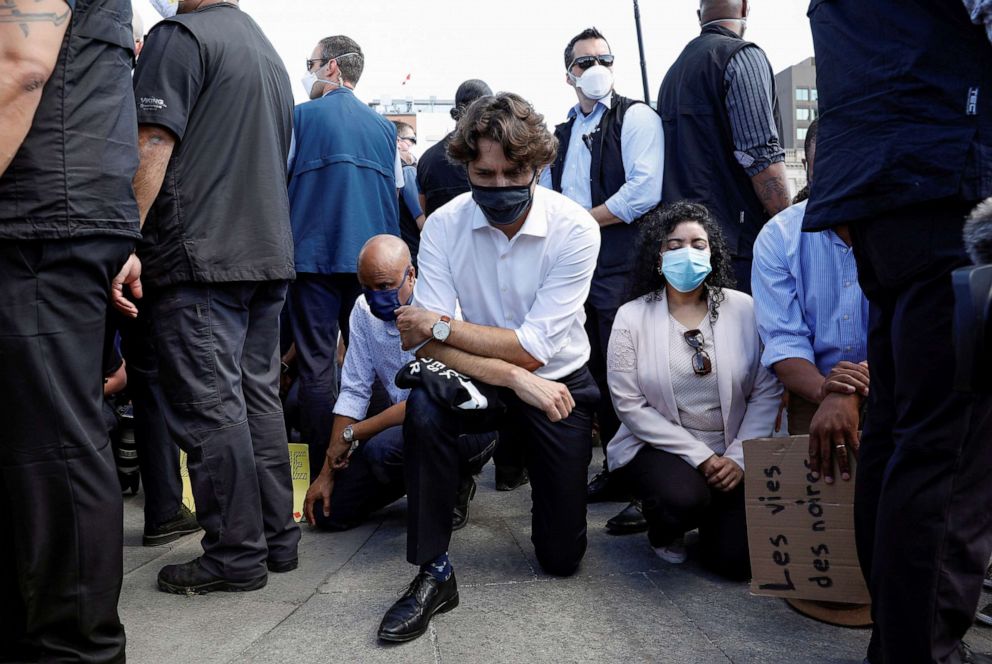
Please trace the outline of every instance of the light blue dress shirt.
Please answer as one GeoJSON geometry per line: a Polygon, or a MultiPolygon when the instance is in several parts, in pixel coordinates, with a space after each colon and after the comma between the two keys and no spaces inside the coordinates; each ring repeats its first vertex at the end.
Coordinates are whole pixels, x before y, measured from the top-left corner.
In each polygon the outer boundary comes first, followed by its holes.
{"type": "Polygon", "coordinates": [[[356,301],[350,316],[350,340],[342,371],[340,394],[333,408],[334,414],[353,418],[360,421],[365,419],[371,398],[374,379],[378,377],[388,393],[391,405],[407,400],[410,390],[397,387],[394,376],[415,357],[412,352],[402,350],[400,334],[394,321],[385,322],[372,315],[364,295],[360,295],[356,301]]]}
{"type": "Polygon", "coordinates": [[[752,285],[758,329],[764,346],[761,363],[770,369],[777,362],[790,358],[806,359],[815,365],[824,376],[840,361],[861,362],[867,358],[868,303],[859,285],[855,259],[852,250],[834,231],[802,232],[802,223],[806,208],[805,201],[784,210],[765,225],[755,242],[752,272],[752,285]]]}
{"type": "MultiPolygon", "coordinates": [[[[621,155],[627,182],[605,202],[607,210],[628,224],[632,222],[656,206],[661,198],[664,162],[664,136],[660,116],[646,104],[632,104],[625,114],[621,134],[621,155]]],[[[588,210],[592,208],[590,175],[591,169],[591,151],[582,138],[595,132],[603,116],[610,106],[612,95],[597,102],[592,112],[587,116],[582,114],[580,105],[576,104],[568,113],[568,118],[575,117],[563,166],[561,193],[588,210]]],[[[552,189],[550,167],[542,171],[540,185],[552,189]]]]}

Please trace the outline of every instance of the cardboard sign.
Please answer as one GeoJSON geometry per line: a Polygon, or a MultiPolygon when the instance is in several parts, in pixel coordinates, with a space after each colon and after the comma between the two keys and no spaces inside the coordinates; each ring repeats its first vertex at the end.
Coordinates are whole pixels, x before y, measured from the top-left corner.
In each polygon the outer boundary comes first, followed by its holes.
{"type": "Polygon", "coordinates": [[[813,481],[808,468],[808,435],[754,440],[744,442],[746,513],[752,574],[751,593],[758,595],[857,604],[870,602],[858,562],[855,548],[853,507],[854,481],[842,481],[837,473],[833,485],[827,485],[821,477],[813,481]]]}
{"type": "MultiPolygon", "coordinates": [[[[308,451],[308,446],[304,444],[289,443],[289,455],[293,485],[294,511],[294,520],[300,523],[303,519],[303,505],[310,482],[308,451]]],[[[191,511],[195,512],[195,506],[190,483],[187,465],[186,452],[180,451],[180,470],[183,488],[183,502],[191,511]]]]}

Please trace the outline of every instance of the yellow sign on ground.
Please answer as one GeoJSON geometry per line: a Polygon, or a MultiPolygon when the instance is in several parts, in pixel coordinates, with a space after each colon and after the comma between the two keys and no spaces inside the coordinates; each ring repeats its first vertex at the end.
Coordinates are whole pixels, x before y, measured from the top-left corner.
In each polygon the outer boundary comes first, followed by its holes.
{"type": "MultiPolygon", "coordinates": [[[[294,519],[298,522],[303,521],[303,505],[306,493],[310,483],[308,452],[308,446],[305,444],[289,443],[289,454],[293,484],[294,512],[294,519]]],[[[190,510],[195,512],[195,505],[188,473],[186,452],[180,451],[180,469],[183,488],[183,502],[190,510]]]]}

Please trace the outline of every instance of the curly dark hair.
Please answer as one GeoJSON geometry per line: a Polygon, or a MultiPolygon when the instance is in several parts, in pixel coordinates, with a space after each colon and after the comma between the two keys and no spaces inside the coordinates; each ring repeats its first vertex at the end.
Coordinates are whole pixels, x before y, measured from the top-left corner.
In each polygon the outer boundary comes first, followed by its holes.
{"type": "Polygon", "coordinates": [[[468,164],[479,157],[478,142],[480,138],[487,138],[500,144],[508,160],[528,170],[538,170],[553,162],[557,153],[558,142],[545,123],[543,115],[537,112],[530,103],[514,93],[502,92],[496,95],[480,97],[469,106],[459,120],[453,135],[447,147],[449,161],[461,165],[468,164]]]}
{"type": "Polygon", "coordinates": [[[642,297],[654,300],[661,300],[667,282],[660,270],[660,255],[668,237],[683,222],[696,222],[707,232],[710,249],[712,270],[704,281],[703,297],[709,299],[711,323],[717,322],[719,304],[725,300],[723,288],[733,288],[736,284],[730,255],[720,227],[703,205],[682,201],[667,205],[660,205],[645,214],[639,221],[639,235],[634,267],[631,276],[630,289],[627,302],[642,297]]]}

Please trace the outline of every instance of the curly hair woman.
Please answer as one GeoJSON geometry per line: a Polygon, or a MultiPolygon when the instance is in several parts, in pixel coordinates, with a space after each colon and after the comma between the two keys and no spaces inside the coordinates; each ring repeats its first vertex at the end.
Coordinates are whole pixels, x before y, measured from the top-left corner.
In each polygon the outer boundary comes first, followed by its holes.
{"type": "Polygon", "coordinates": [[[657,554],[671,564],[686,560],[682,538],[685,533],[699,527],[701,562],[724,576],[741,580],[750,576],[744,508],[742,440],[771,435],[782,389],[773,375],[760,365],[760,346],[751,297],[733,289],[734,282],[729,253],[719,228],[705,207],[697,204],[681,202],[649,212],[643,219],[630,299],[616,314],[608,355],[608,381],[613,402],[623,426],[608,446],[609,465],[639,501],[649,526],[648,537],[657,554]]]}

